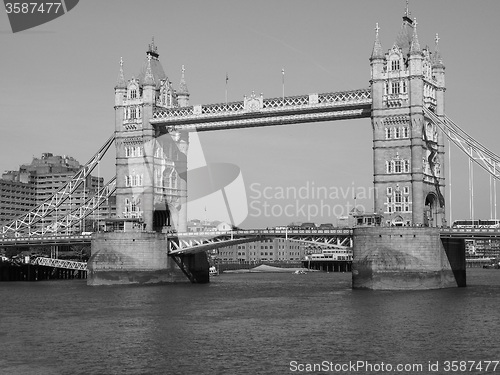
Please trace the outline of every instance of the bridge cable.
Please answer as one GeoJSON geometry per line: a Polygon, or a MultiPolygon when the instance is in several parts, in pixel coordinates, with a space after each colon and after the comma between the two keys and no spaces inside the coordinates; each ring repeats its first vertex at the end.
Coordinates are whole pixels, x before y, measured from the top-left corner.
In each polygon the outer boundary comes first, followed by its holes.
{"type": "Polygon", "coordinates": [[[59,208],[73,193],[91,173],[101,160],[113,143],[115,138],[113,133],[104,144],[84,166],[63,186],[51,197],[28,213],[20,216],[1,227],[0,233],[4,235],[9,233],[16,234],[27,229],[29,235],[39,234],[38,231],[31,232],[32,226],[42,220],[42,231],[43,229],[43,219],[55,210],[57,219],[59,208]]]}
{"type": "Polygon", "coordinates": [[[80,222],[93,213],[116,191],[116,175],[108,183],[104,185],[93,195],[87,198],[84,203],[72,210],[60,220],[53,223],[51,230],[42,231],[42,235],[48,232],[53,232],[57,233],[59,229],[66,229],[66,231],[77,223],[80,222]]]}
{"type": "MultiPolygon", "coordinates": [[[[495,210],[494,217],[497,220],[497,206],[496,202],[497,198],[496,184],[496,180],[500,178],[500,157],[475,139],[462,129],[445,114],[443,119],[439,117],[434,113],[424,106],[424,112],[428,118],[432,120],[448,138],[449,142],[453,142],[459,149],[466,154],[469,160],[469,175],[470,215],[473,221],[474,212],[473,193],[473,168],[471,162],[475,163],[485,170],[493,180],[494,190],[492,195],[490,185],[490,206],[492,197],[495,210]]],[[[449,158],[449,166],[451,171],[451,158],[449,158]]],[[[451,196],[451,184],[450,186],[450,198],[451,196]]],[[[451,183],[451,172],[450,174],[450,185],[451,183]]],[[[448,150],[451,150],[450,145],[448,150]]]]}

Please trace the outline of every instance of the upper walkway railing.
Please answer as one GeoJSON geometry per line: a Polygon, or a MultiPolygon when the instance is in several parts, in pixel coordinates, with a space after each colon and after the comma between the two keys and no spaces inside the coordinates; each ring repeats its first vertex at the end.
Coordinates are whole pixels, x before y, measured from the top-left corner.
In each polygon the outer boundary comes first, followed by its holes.
{"type": "Polygon", "coordinates": [[[154,125],[163,125],[176,130],[191,131],[205,131],[223,128],[234,128],[323,121],[339,119],[369,117],[371,113],[372,100],[371,95],[371,89],[363,89],[330,93],[306,95],[264,99],[262,95],[258,96],[253,94],[249,97],[245,97],[243,101],[175,108],[165,108],[157,107],[150,122],[154,125]]]}

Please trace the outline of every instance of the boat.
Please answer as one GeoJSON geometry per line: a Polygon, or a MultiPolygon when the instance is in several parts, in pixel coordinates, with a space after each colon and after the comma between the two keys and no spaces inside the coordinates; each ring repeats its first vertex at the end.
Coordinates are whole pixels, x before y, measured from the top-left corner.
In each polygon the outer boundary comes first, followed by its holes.
{"type": "Polygon", "coordinates": [[[352,248],[325,248],[319,253],[313,253],[305,256],[305,261],[352,261],[352,248]]]}
{"type": "Polygon", "coordinates": [[[219,274],[219,273],[216,267],[215,266],[211,266],[209,269],[209,275],[212,276],[218,276],[219,274]]]}
{"type": "Polygon", "coordinates": [[[307,272],[301,269],[299,270],[295,270],[294,274],[307,274],[307,272]]]}

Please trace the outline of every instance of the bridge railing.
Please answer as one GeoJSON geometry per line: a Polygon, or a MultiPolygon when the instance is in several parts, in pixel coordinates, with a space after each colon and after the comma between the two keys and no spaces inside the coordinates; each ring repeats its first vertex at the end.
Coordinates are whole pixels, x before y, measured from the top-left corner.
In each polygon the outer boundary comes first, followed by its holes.
{"type": "Polygon", "coordinates": [[[13,247],[11,246],[32,245],[55,244],[87,243],[91,242],[91,235],[88,234],[84,235],[81,234],[71,235],[60,234],[56,235],[52,234],[53,235],[33,236],[5,238],[0,237],[0,246],[13,247]]]}
{"type": "Polygon", "coordinates": [[[38,265],[50,267],[69,269],[87,271],[87,262],[82,262],[66,260],[49,258],[42,257],[38,257],[31,263],[34,265],[38,265]]]}
{"type": "Polygon", "coordinates": [[[197,105],[188,107],[172,108],[165,108],[157,107],[153,115],[152,122],[173,121],[177,121],[184,118],[189,119],[200,117],[211,117],[228,116],[257,111],[285,111],[290,109],[346,106],[353,105],[372,104],[371,89],[359,89],[355,90],[327,93],[282,97],[265,99],[261,96],[254,96],[246,97],[243,101],[202,105],[197,105]]]}
{"type": "Polygon", "coordinates": [[[270,234],[274,235],[279,234],[285,235],[300,234],[313,234],[336,235],[352,235],[352,228],[336,228],[334,229],[252,229],[244,230],[222,231],[214,231],[192,232],[182,232],[175,234],[179,237],[210,237],[234,235],[234,236],[249,235],[261,235],[270,234]]]}

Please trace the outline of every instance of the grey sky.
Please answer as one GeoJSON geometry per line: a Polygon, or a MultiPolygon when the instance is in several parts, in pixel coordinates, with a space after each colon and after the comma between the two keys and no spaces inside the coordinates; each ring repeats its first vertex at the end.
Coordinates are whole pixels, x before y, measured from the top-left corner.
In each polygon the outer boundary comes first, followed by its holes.
{"type": "MultiPolygon", "coordinates": [[[[167,1],[82,0],[70,13],[29,32],[11,34],[6,13],[0,13],[0,42],[2,47],[0,97],[1,148],[0,171],[14,169],[44,152],[72,155],[83,163],[89,159],[114,130],[114,87],[117,79],[120,57],[123,57],[126,79],[137,76],[144,60],[147,45],[154,35],[163,68],[177,88],[182,64],[186,66],[186,78],[193,105],[225,101],[225,74],[229,75],[228,96],[230,101],[240,100],[254,91],[267,97],[281,97],[282,87],[281,69],[285,68],[285,95],[338,91],[368,87],[370,76],[368,59],[373,45],[375,23],[379,22],[381,43],[384,51],[392,46],[401,24],[405,0],[358,1],[354,0],[297,1],[293,0],[213,1],[167,1]]],[[[367,189],[372,186],[372,160],[371,127],[369,119],[228,131],[201,134],[201,140],[207,160],[230,162],[240,166],[246,186],[299,187],[313,183],[317,186],[342,188],[357,187],[367,189]]],[[[468,1],[462,0],[410,1],[411,15],[417,18],[420,44],[434,47],[434,33],[439,33],[441,51],[446,69],[446,113],[470,134],[498,153],[499,123],[494,105],[499,101],[498,48],[500,2],[496,0],[468,1]]],[[[453,187],[452,205],[454,219],[469,216],[467,169],[466,159],[453,149],[452,179],[453,187]]],[[[490,217],[488,177],[475,167],[475,217],[490,217]]],[[[248,227],[288,224],[294,218],[249,217],[244,224],[248,227]]],[[[99,171],[108,178],[114,173],[112,158],[99,171]]],[[[372,208],[371,199],[357,198],[367,210],[372,208]]],[[[335,222],[331,217],[317,217],[315,222],[335,222]]],[[[345,206],[346,198],[332,203],[345,206]]],[[[297,216],[296,221],[307,221],[297,216]]]]}

